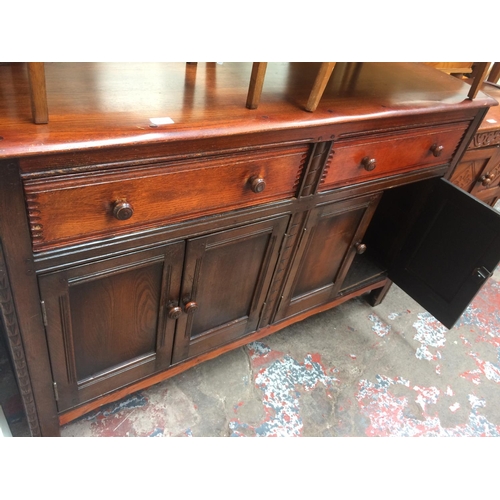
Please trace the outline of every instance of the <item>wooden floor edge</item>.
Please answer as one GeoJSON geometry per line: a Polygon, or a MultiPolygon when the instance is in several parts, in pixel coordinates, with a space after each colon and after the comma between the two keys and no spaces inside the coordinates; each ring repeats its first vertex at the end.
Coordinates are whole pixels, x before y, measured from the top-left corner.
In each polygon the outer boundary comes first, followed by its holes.
{"type": "Polygon", "coordinates": [[[59,416],[59,424],[62,426],[106,404],[117,401],[128,395],[143,389],[147,388],[181,373],[195,366],[200,363],[217,357],[220,355],[252,342],[268,336],[318,313],[326,311],[356,297],[376,289],[383,287],[387,281],[385,277],[381,280],[354,291],[346,295],[338,297],[333,301],[314,308],[287,319],[280,322],[266,327],[224,346],[186,361],[170,368],[165,371],[158,373],[133,384],[118,390],[64,413],[59,416]]]}

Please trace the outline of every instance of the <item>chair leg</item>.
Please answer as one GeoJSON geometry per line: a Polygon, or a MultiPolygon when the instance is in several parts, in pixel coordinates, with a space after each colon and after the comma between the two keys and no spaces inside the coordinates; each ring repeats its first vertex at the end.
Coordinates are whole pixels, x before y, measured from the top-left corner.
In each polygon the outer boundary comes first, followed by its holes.
{"type": "Polygon", "coordinates": [[[500,62],[495,62],[493,65],[491,70],[487,78],[487,81],[493,83],[497,83],[500,78],[500,62]]]}
{"type": "Polygon", "coordinates": [[[335,62],[322,62],[317,76],[312,89],[307,103],[305,109],[310,112],[315,111],[320,101],[324,91],[336,64],[335,62]]]}
{"type": "Polygon", "coordinates": [[[251,76],[247,98],[246,107],[250,109],[257,109],[259,104],[263,86],[266,71],[267,67],[267,62],[254,62],[252,68],[251,76]]]}
{"type": "Polygon", "coordinates": [[[28,62],[28,74],[31,103],[33,122],[36,124],[43,124],[48,123],[48,110],[45,79],[44,62],[28,62]]]}
{"type": "Polygon", "coordinates": [[[486,77],[490,63],[486,62],[482,62],[480,63],[476,63],[476,67],[474,70],[474,79],[471,85],[471,88],[468,94],[467,99],[473,100],[476,96],[482,83],[483,83],[486,77]]]}

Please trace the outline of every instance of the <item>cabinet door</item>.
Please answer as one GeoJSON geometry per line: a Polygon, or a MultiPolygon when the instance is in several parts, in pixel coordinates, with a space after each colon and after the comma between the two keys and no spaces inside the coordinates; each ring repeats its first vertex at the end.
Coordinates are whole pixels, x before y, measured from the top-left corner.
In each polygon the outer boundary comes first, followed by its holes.
{"type": "Polygon", "coordinates": [[[181,295],[183,311],[178,321],[174,346],[173,362],[179,362],[216,348],[256,330],[266,294],[269,287],[272,273],[276,264],[289,216],[284,216],[273,219],[188,240],[186,250],[186,260],[181,295]]]}
{"type": "Polygon", "coordinates": [[[482,171],[470,193],[484,202],[491,205],[493,199],[494,199],[498,196],[500,189],[500,146],[489,148],[485,148],[485,153],[489,154],[490,157],[482,171]]]}
{"type": "Polygon", "coordinates": [[[380,198],[380,194],[376,194],[332,203],[323,204],[312,210],[303,230],[303,235],[283,293],[283,298],[276,315],[275,321],[283,319],[327,302],[333,299],[339,291],[343,280],[356,253],[364,251],[363,236],[380,198]]]}
{"type": "Polygon", "coordinates": [[[185,244],[181,242],[116,258],[107,259],[96,263],[79,266],[41,276],[38,280],[46,312],[46,329],[53,373],[58,395],[58,409],[62,411],[170,366],[175,320],[169,318],[169,309],[178,304],[185,244]]]}
{"type": "MultiPolygon", "coordinates": [[[[500,214],[442,178],[424,182],[428,185],[423,187],[421,182],[408,188],[406,195],[418,199],[421,193],[428,189],[429,194],[417,219],[408,232],[394,261],[389,264],[389,278],[424,307],[448,328],[452,327],[498,264],[500,260],[500,214]]],[[[392,206],[392,210],[398,210],[398,206],[392,206]]]]}

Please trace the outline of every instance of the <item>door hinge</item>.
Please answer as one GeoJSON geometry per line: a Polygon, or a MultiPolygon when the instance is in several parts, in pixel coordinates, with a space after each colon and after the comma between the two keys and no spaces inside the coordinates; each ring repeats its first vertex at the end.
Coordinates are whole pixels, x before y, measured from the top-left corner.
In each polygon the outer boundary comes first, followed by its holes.
{"type": "Polygon", "coordinates": [[[59,401],[59,397],[58,393],[57,384],[56,382],[53,382],[53,386],[54,394],[56,402],[59,401]]]}
{"type": "Polygon", "coordinates": [[[46,310],[45,303],[44,301],[41,301],[41,306],[43,322],[44,326],[47,327],[48,325],[47,314],[46,310]]]}

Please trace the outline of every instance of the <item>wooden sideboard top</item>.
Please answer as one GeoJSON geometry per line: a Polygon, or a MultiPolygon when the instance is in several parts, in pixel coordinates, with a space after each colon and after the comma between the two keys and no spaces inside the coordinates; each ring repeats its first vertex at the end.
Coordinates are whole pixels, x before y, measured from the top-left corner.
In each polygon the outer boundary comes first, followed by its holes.
{"type": "Polygon", "coordinates": [[[24,157],[108,148],[170,143],[177,141],[204,140],[206,145],[210,139],[264,133],[273,140],[280,141],[279,131],[288,130],[288,140],[297,140],[289,130],[300,130],[302,139],[318,140],[325,126],[377,119],[398,121],[409,115],[428,114],[445,111],[467,113],[479,107],[496,105],[495,101],[481,92],[472,102],[466,98],[470,85],[423,64],[413,63],[338,63],[317,110],[311,114],[303,109],[320,63],[269,63],[259,109],[249,110],[245,106],[252,63],[200,63],[196,65],[181,63],[45,63],[49,117],[48,125],[32,124],[26,63],[0,64],[0,158],[24,157]],[[170,118],[173,123],[151,127],[150,118],[170,118]]]}

